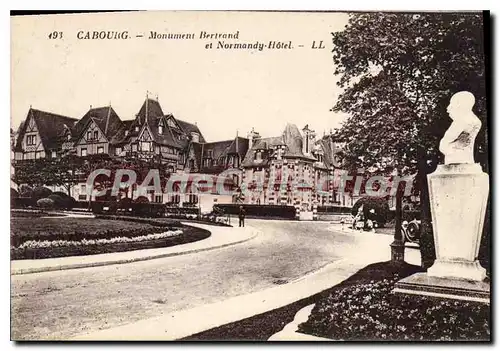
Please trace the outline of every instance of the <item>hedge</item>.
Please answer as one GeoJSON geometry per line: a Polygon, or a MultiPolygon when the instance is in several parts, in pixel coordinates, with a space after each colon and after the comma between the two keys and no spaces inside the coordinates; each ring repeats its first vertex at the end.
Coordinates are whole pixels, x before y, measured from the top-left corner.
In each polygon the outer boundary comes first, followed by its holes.
{"type": "Polygon", "coordinates": [[[290,219],[295,219],[296,211],[295,207],[291,206],[282,205],[267,205],[245,204],[218,204],[214,206],[214,210],[220,210],[225,214],[238,215],[240,210],[241,205],[244,209],[247,216],[264,217],[276,217],[290,219]]]}
{"type": "Polygon", "coordinates": [[[127,204],[123,202],[117,202],[115,201],[109,202],[93,201],[91,205],[92,212],[96,214],[114,214],[119,213],[123,215],[129,215],[143,217],[163,217],[165,213],[166,206],[164,204],[154,203],[141,203],[131,202],[127,204]]]}
{"type": "Polygon", "coordinates": [[[351,207],[343,206],[318,206],[317,209],[317,213],[322,213],[326,214],[330,213],[337,214],[347,214],[351,213],[351,207]]]}

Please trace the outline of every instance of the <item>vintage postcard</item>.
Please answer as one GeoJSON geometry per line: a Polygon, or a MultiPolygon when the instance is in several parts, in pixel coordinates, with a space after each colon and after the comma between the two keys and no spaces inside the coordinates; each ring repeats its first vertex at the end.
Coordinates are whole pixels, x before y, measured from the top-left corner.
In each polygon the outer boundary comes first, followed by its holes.
{"type": "Polygon", "coordinates": [[[490,289],[491,285],[489,123],[489,12],[345,12],[139,11],[95,13],[11,14],[11,218],[10,222],[11,340],[320,341],[491,341],[490,289]]]}

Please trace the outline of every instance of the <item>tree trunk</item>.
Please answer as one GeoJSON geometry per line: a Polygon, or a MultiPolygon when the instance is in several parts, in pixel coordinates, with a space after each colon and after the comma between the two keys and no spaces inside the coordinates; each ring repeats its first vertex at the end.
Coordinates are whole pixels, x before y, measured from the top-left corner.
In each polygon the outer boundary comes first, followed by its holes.
{"type": "Polygon", "coordinates": [[[396,192],[395,214],[395,228],[394,239],[397,240],[402,241],[403,237],[402,236],[402,203],[403,193],[401,189],[401,186],[399,186],[396,192]]]}
{"type": "Polygon", "coordinates": [[[395,225],[394,240],[391,245],[391,261],[397,263],[403,263],[404,261],[405,246],[403,240],[401,227],[402,221],[402,204],[403,192],[403,188],[400,183],[396,191],[395,225]]]}
{"type": "Polygon", "coordinates": [[[421,264],[423,268],[429,268],[434,262],[436,258],[435,247],[433,235],[432,222],[430,207],[430,203],[427,178],[427,174],[431,172],[425,161],[427,160],[422,160],[419,165],[419,169],[416,178],[420,190],[421,222],[420,247],[421,257],[421,264]]]}

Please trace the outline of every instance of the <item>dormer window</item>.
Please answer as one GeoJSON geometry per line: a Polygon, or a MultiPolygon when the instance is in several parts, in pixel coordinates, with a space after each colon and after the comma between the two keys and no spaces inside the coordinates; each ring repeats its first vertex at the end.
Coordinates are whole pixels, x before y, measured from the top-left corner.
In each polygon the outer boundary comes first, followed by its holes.
{"type": "Polygon", "coordinates": [[[255,160],[257,161],[261,161],[262,159],[262,152],[263,151],[259,150],[257,152],[256,150],[255,156],[255,160]]]}
{"type": "Polygon", "coordinates": [[[71,139],[71,134],[68,134],[67,136],[67,140],[70,141],[71,139]]]}
{"type": "Polygon", "coordinates": [[[199,143],[199,134],[196,132],[191,132],[192,140],[194,142],[199,143]]]}
{"type": "Polygon", "coordinates": [[[207,150],[207,157],[211,159],[213,155],[213,151],[211,150],[207,150]]]}
{"type": "Polygon", "coordinates": [[[135,132],[139,132],[139,126],[135,126],[135,132]]]}
{"type": "Polygon", "coordinates": [[[127,129],[125,132],[125,136],[128,136],[129,132],[127,129]]]}
{"type": "Polygon", "coordinates": [[[164,126],[162,121],[161,118],[158,124],[158,132],[161,136],[163,134],[164,130],[164,126]]]}

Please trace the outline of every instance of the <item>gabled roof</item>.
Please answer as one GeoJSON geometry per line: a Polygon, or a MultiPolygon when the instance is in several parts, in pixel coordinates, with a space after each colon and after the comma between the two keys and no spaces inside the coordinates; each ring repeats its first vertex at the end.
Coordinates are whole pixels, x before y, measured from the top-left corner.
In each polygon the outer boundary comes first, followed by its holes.
{"type": "Polygon", "coordinates": [[[262,138],[258,138],[253,144],[251,149],[249,149],[243,162],[243,166],[249,167],[254,166],[265,166],[269,161],[270,155],[275,147],[279,145],[285,145],[286,147],[283,157],[286,158],[299,158],[313,161],[316,159],[311,156],[305,155],[302,151],[302,136],[299,130],[295,124],[288,123],[286,126],[281,136],[262,138]],[[254,157],[254,152],[257,150],[264,150],[263,160],[260,162],[255,162],[254,157]]]}
{"type": "Polygon", "coordinates": [[[66,130],[71,129],[78,120],[74,118],[60,115],[31,108],[29,109],[25,123],[21,124],[16,144],[16,151],[22,151],[21,143],[27,127],[26,121],[31,117],[34,119],[43,145],[46,150],[56,149],[61,147],[62,143],[65,141],[64,137],[66,130]]]}
{"type": "Polygon", "coordinates": [[[197,125],[182,120],[176,119],[176,122],[177,120],[179,126],[189,135],[193,132],[198,133],[199,135],[199,140],[201,143],[205,143],[206,142],[202,134],[197,125]]]}
{"type": "Polygon", "coordinates": [[[334,163],[334,159],[337,155],[337,157],[341,157],[342,153],[342,148],[338,144],[335,139],[332,135],[328,135],[317,141],[317,144],[320,145],[323,150],[323,157],[324,163],[326,167],[336,166],[334,163]]]}
{"type": "Polygon", "coordinates": [[[91,123],[94,122],[100,129],[105,135],[108,140],[111,140],[114,135],[123,127],[123,123],[119,117],[111,106],[103,107],[93,108],[89,109],[85,115],[78,122],[75,126],[73,132],[75,141],[76,140],[80,139],[82,135],[91,123]]]}
{"type": "Polygon", "coordinates": [[[120,144],[125,143],[127,142],[127,138],[126,131],[130,131],[135,120],[124,120],[123,122],[122,120],[122,125],[120,128],[111,139],[111,144],[120,144]]]}
{"type": "Polygon", "coordinates": [[[159,144],[179,148],[184,148],[188,146],[189,139],[185,131],[179,129],[179,133],[181,134],[181,139],[177,138],[172,130],[167,124],[167,119],[172,118],[178,124],[174,117],[171,115],[164,115],[161,107],[158,101],[148,98],[144,102],[130,126],[128,135],[125,138],[123,130],[123,137],[118,137],[114,139],[113,143],[123,143],[128,142],[131,137],[138,136],[141,132],[144,125],[148,124],[151,135],[154,141],[159,144]],[[162,134],[159,133],[158,126],[160,121],[163,121],[164,130],[162,134]],[[136,126],[140,126],[139,131],[134,130],[136,126]]]}

